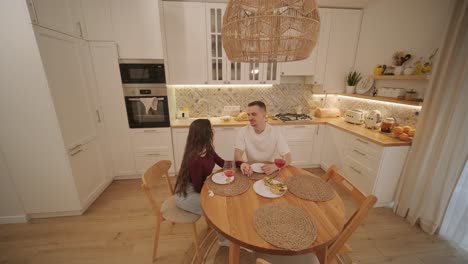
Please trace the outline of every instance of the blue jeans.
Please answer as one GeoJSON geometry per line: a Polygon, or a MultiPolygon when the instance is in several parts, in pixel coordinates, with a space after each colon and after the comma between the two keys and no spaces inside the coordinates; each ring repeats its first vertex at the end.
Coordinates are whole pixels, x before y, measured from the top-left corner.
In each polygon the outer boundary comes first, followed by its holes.
{"type": "MultiPolygon", "coordinates": [[[[181,194],[176,194],[175,196],[175,200],[177,207],[186,211],[199,215],[203,215],[203,213],[201,207],[200,197],[200,193],[196,192],[194,189],[193,184],[189,183],[186,190],[187,194],[186,198],[181,194]]],[[[223,242],[226,238],[221,235],[218,232],[218,239],[223,242]]]]}

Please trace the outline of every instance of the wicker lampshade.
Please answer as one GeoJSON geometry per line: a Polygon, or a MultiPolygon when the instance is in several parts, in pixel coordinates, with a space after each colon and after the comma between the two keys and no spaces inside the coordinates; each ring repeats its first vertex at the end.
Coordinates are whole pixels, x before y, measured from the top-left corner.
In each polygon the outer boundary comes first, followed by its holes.
{"type": "Polygon", "coordinates": [[[223,18],[222,35],[223,46],[228,57],[231,61],[238,62],[282,62],[302,60],[306,59],[311,53],[317,42],[320,28],[320,20],[317,6],[315,0],[230,0],[228,4],[223,18]]]}

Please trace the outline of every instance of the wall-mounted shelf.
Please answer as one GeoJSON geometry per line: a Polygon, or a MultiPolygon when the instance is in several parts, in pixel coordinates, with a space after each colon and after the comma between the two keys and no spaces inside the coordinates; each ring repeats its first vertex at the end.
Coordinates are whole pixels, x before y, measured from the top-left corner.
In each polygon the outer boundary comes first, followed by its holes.
{"type": "Polygon", "coordinates": [[[375,80],[428,80],[429,78],[425,75],[370,75],[372,76],[369,76],[375,80]]]}
{"type": "Polygon", "coordinates": [[[421,106],[422,104],[423,103],[419,101],[415,101],[401,100],[392,98],[384,97],[377,97],[364,95],[354,94],[337,94],[340,96],[352,97],[357,98],[372,100],[379,101],[394,103],[409,105],[417,106],[421,106]]]}

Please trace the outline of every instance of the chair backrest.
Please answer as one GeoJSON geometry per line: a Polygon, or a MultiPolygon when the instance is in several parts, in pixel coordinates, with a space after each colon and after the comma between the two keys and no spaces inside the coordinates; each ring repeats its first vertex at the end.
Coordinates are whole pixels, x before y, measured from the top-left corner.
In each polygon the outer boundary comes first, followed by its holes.
{"type": "Polygon", "coordinates": [[[368,211],[374,206],[377,201],[377,197],[373,195],[369,195],[367,196],[348,179],[337,172],[336,166],[332,165],[322,177],[326,181],[332,181],[334,182],[352,196],[354,200],[358,203],[359,207],[348,220],[345,224],[343,229],[337,239],[329,246],[327,254],[328,261],[330,262],[334,259],[336,255],[345,244],[346,242],[363,221],[367,215],[368,211]]]}
{"type": "Polygon", "coordinates": [[[147,169],[144,173],[142,177],[142,188],[145,192],[145,193],[149,200],[156,214],[159,215],[160,211],[160,207],[154,198],[152,194],[151,189],[158,185],[162,177],[162,176],[166,176],[166,180],[171,194],[174,192],[171,184],[169,179],[168,172],[172,164],[171,160],[162,160],[157,162],[147,169]]]}

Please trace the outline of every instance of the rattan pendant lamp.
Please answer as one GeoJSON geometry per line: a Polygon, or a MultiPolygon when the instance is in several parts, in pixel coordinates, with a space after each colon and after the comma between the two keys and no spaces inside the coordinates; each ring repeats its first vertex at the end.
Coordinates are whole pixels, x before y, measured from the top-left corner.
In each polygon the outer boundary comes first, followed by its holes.
{"type": "Polygon", "coordinates": [[[230,0],[228,4],[223,18],[222,35],[223,46],[229,59],[234,62],[284,62],[302,60],[306,59],[311,53],[317,42],[320,28],[320,21],[317,4],[314,0],[230,0]]]}

